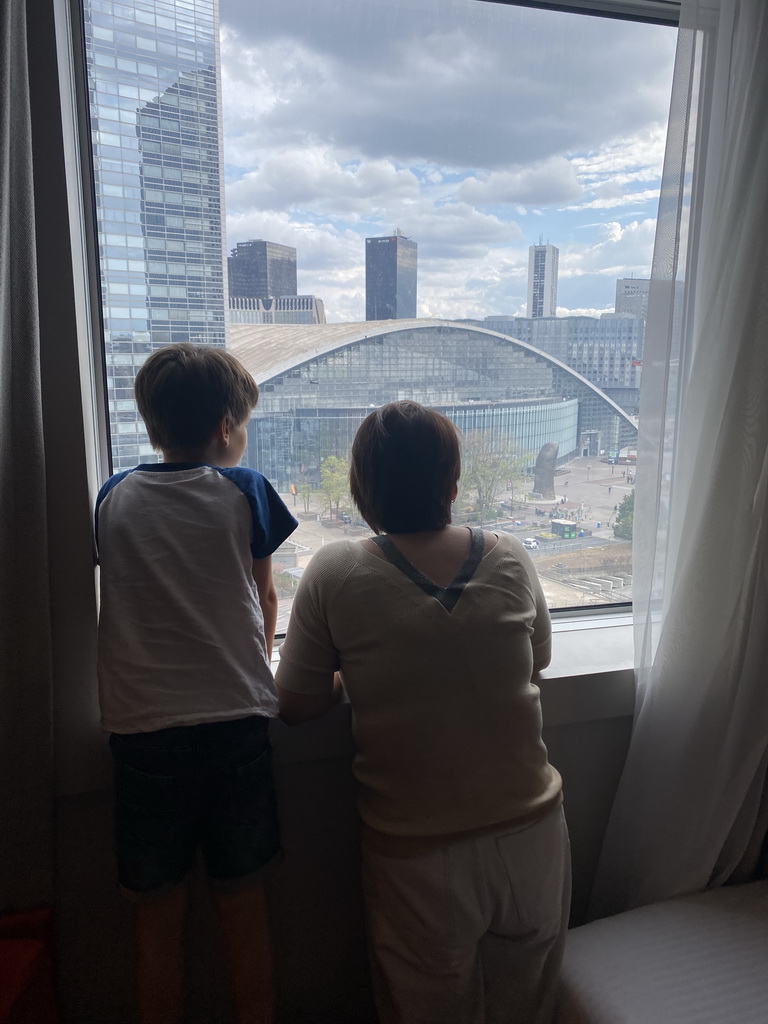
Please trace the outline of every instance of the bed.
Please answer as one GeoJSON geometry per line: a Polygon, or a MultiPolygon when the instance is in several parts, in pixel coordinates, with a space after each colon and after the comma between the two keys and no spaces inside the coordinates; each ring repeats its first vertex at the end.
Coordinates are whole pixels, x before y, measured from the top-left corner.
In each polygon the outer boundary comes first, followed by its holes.
{"type": "Polygon", "coordinates": [[[768,880],[726,887],[643,907],[571,930],[568,935],[560,1005],[555,1024],[768,1024],[768,880]]]}

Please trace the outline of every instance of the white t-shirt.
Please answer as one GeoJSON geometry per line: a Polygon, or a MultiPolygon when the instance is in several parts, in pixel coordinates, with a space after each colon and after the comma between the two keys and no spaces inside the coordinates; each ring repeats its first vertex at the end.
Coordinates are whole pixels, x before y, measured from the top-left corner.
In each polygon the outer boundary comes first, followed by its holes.
{"type": "Polygon", "coordinates": [[[265,646],[263,616],[252,572],[253,559],[268,557],[298,525],[270,484],[259,472],[244,468],[219,468],[199,463],[142,465],[111,477],[100,491],[96,508],[96,535],[101,573],[101,604],[98,641],[98,669],[102,727],[110,732],[131,733],[259,715],[275,718],[277,711],[274,683],[265,646]]]}

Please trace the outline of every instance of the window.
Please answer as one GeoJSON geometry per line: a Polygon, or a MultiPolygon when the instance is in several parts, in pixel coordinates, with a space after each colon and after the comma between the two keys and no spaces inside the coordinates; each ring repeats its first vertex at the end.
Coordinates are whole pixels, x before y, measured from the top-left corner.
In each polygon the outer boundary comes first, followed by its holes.
{"type": "Polygon", "coordinates": [[[130,403],[130,378],[151,349],[179,339],[232,347],[260,381],[263,395],[249,430],[248,462],[269,477],[301,520],[300,528],[274,559],[285,615],[301,568],[324,541],[367,533],[348,501],[338,460],[345,460],[357,425],[370,407],[405,396],[440,408],[458,424],[468,440],[456,519],[538,539],[533,554],[553,608],[631,601],[631,504],[647,293],[675,40],[670,27],[471,0],[415,0],[406,5],[378,0],[290,0],[258,10],[221,0],[219,25],[214,0],[140,0],[117,6],[105,0],[84,0],[103,282],[106,287],[105,340],[110,406],[121,413],[111,432],[115,470],[151,459],[142,423],[130,403]],[[552,466],[535,468],[543,445],[558,445],[552,466]],[[487,497],[476,480],[491,473],[495,483],[487,497]]]}

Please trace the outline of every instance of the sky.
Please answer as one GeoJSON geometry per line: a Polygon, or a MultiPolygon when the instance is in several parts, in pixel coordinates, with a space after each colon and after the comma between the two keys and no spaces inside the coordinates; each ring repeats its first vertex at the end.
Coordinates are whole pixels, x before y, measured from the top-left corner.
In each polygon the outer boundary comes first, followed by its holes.
{"type": "Polygon", "coordinates": [[[401,231],[418,243],[418,316],[445,318],[526,315],[528,247],[542,239],[560,248],[558,315],[595,315],[613,309],[617,277],[649,277],[676,39],[672,28],[521,8],[475,0],[289,0],[256,6],[249,0],[220,0],[228,248],[255,237],[296,247],[299,291],[324,300],[328,322],[365,319],[365,237],[401,231]]]}

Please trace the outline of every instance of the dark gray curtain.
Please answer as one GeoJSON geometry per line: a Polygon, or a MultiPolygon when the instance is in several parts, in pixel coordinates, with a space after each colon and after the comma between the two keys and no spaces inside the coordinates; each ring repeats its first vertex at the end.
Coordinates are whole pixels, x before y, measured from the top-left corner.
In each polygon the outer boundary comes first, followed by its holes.
{"type": "Polygon", "coordinates": [[[52,783],[51,642],[43,424],[42,419],[35,239],[35,213],[28,61],[26,0],[1,0],[0,15],[0,913],[49,903],[52,895],[52,783]]]}

